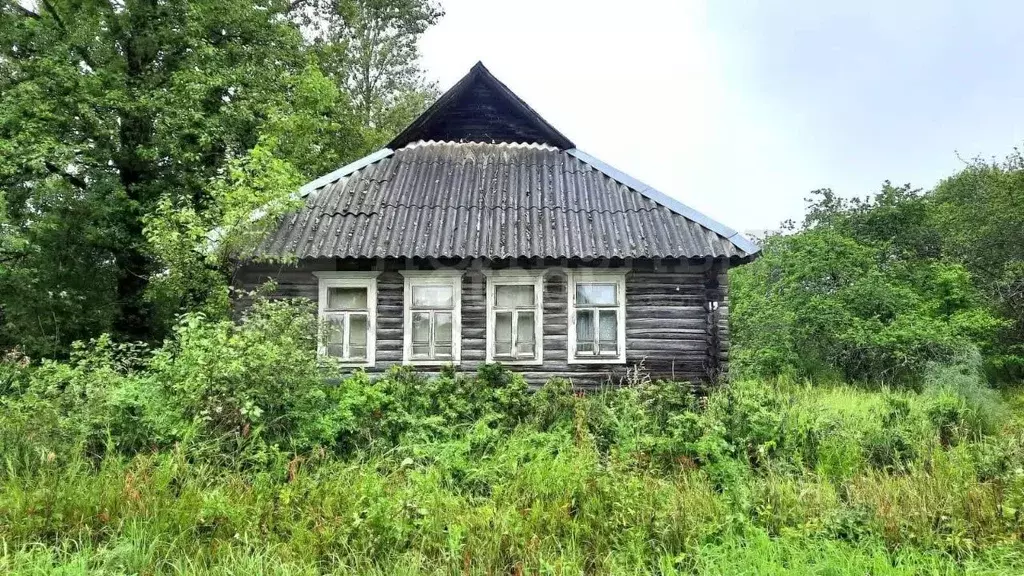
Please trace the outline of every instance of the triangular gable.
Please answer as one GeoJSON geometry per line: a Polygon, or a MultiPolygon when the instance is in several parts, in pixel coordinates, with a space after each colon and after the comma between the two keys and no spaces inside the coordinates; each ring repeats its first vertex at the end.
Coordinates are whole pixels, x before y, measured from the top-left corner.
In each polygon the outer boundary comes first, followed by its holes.
{"type": "Polygon", "coordinates": [[[469,73],[444,94],[429,108],[388,144],[389,148],[396,150],[416,141],[436,141],[502,143],[534,143],[547,144],[563,150],[574,148],[574,144],[545,120],[488,71],[479,61],[469,73]]]}

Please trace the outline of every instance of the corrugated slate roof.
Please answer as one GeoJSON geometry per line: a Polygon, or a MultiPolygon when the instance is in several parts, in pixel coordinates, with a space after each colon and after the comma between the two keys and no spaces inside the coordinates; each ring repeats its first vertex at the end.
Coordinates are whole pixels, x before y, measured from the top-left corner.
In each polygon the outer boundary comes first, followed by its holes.
{"type": "Polygon", "coordinates": [[[300,210],[283,218],[277,230],[265,240],[257,252],[264,256],[396,258],[626,258],[694,258],[709,257],[748,260],[756,254],[757,247],[733,231],[675,201],[665,201],[658,192],[576,150],[563,150],[547,145],[435,142],[418,142],[392,152],[383,150],[302,188],[307,201],[300,210]]]}

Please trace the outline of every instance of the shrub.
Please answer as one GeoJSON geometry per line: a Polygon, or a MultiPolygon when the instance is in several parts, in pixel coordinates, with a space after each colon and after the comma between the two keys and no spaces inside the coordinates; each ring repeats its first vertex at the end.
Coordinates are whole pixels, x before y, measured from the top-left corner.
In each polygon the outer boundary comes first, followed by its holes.
{"type": "Polygon", "coordinates": [[[865,439],[865,456],[869,463],[875,467],[886,470],[897,470],[917,457],[918,453],[914,424],[912,419],[910,402],[902,397],[891,394],[886,396],[884,407],[878,410],[878,426],[872,429],[865,439]]]}
{"type": "Polygon", "coordinates": [[[568,380],[560,378],[553,378],[540,387],[532,396],[530,400],[531,421],[539,430],[546,431],[560,425],[569,425],[571,421],[571,416],[574,412],[575,394],[572,385],[568,380]]]}
{"type": "Polygon", "coordinates": [[[219,570],[229,549],[258,570],[301,558],[306,572],[542,573],[546,571],[601,573],[686,572],[708,564],[707,550],[728,550],[762,538],[881,550],[880,571],[891,569],[893,549],[937,556],[958,570],[987,550],[1016,546],[1024,514],[1024,443],[1002,395],[986,388],[970,358],[931,369],[921,392],[746,379],[715,386],[703,398],[683,383],[639,381],[633,386],[581,394],[567,381],[554,380],[530,395],[522,378],[496,364],[468,375],[448,366],[429,376],[399,365],[382,374],[344,373],[315,357],[315,318],[306,304],[258,301],[238,324],[192,315],[183,316],[173,337],[156,350],[99,339],[77,347],[72,361],[10,364],[0,427],[0,539],[14,555],[0,556],[0,570],[19,571],[30,556],[44,571],[73,557],[89,569],[114,571],[219,570]],[[110,550],[132,550],[123,560],[110,550]]]}
{"type": "Polygon", "coordinates": [[[984,367],[980,354],[975,350],[967,350],[949,364],[932,364],[926,372],[925,397],[928,403],[927,412],[928,418],[938,431],[943,446],[948,446],[973,437],[996,434],[1008,419],[1006,408],[997,391],[988,387],[984,377],[984,367]]]}
{"type": "Polygon", "coordinates": [[[179,321],[170,340],[154,353],[149,363],[149,371],[164,405],[151,407],[165,434],[174,439],[196,438],[217,442],[226,450],[249,449],[258,450],[277,445],[291,449],[306,450],[316,445],[333,442],[341,427],[328,400],[328,380],[338,372],[320,364],[316,355],[317,322],[309,303],[300,301],[260,301],[250,309],[240,323],[223,320],[208,320],[201,314],[187,314],[179,321]]]}
{"type": "Polygon", "coordinates": [[[926,201],[911,189],[888,186],[870,200],[844,200],[828,190],[819,191],[802,226],[790,234],[770,236],[764,243],[760,259],[731,271],[731,313],[734,369],[748,376],[792,375],[821,378],[837,373],[846,378],[900,384],[915,383],[930,362],[946,362],[966,346],[990,346],[1009,322],[995,315],[965,266],[940,258],[934,246],[941,238],[928,224],[926,201]]]}
{"type": "Polygon", "coordinates": [[[20,423],[22,440],[38,442],[54,453],[80,451],[97,457],[111,447],[127,451],[137,451],[149,447],[157,435],[146,416],[146,406],[151,403],[149,383],[141,371],[148,351],[141,345],[115,343],[105,336],[87,343],[75,343],[69,362],[47,360],[37,367],[24,371],[22,394],[9,396],[5,411],[8,417],[20,423]]]}
{"type": "Polygon", "coordinates": [[[25,393],[9,401],[9,410],[20,415],[29,431],[36,431],[63,445],[76,445],[89,454],[100,454],[111,447],[127,453],[184,441],[216,445],[218,451],[256,453],[276,445],[297,450],[307,450],[316,445],[333,443],[342,425],[329,404],[327,378],[333,372],[318,365],[315,353],[315,318],[302,303],[260,301],[240,323],[207,319],[201,314],[183,315],[170,340],[153,352],[137,344],[116,344],[105,336],[86,344],[76,344],[69,362],[45,361],[30,373],[25,393]]]}

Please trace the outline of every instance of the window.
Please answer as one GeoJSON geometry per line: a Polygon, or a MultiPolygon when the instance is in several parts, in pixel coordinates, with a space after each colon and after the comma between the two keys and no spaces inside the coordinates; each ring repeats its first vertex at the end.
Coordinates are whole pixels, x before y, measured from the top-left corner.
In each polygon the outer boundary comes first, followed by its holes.
{"type": "Polygon", "coordinates": [[[405,278],[404,359],[406,364],[436,365],[459,362],[461,353],[461,282],[462,272],[438,271],[406,271],[402,273],[405,278]]]}
{"type": "Polygon", "coordinates": [[[572,270],[569,274],[568,295],[570,308],[568,361],[572,363],[625,363],[625,271],[604,271],[572,270]]]}
{"type": "Polygon", "coordinates": [[[542,303],[543,283],[543,271],[500,270],[487,272],[487,361],[515,364],[542,364],[543,311],[542,303]]]}
{"type": "Polygon", "coordinates": [[[376,272],[313,272],[319,278],[319,318],[322,324],[319,340],[319,351],[322,356],[334,358],[344,364],[358,366],[370,366],[374,365],[376,332],[376,272]]]}

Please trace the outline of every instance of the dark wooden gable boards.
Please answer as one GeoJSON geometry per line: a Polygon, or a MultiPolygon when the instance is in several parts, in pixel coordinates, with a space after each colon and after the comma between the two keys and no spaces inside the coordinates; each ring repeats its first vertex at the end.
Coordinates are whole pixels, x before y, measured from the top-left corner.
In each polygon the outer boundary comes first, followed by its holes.
{"type": "Polygon", "coordinates": [[[442,141],[496,143],[532,143],[547,144],[563,150],[574,148],[574,144],[546,121],[478,62],[469,73],[438,99],[434,104],[387,145],[394,151],[416,141],[442,141]]]}

